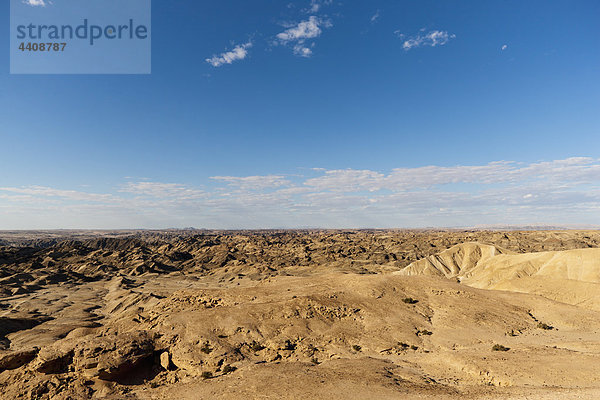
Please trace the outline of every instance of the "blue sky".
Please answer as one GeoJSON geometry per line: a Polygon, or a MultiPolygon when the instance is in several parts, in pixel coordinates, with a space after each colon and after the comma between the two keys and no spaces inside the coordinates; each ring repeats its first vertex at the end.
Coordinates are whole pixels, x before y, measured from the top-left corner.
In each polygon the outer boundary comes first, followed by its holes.
{"type": "MultiPolygon", "coordinates": [[[[0,135],[3,151],[0,160],[0,229],[59,228],[154,228],[194,226],[210,228],[470,226],[484,224],[600,224],[600,2],[590,1],[183,1],[152,1],[152,75],[9,75],[9,40],[0,43],[0,135]]],[[[8,31],[9,2],[0,4],[0,29],[8,31]]],[[[57,4],[34,1],[43,12],[57,4]]]]}

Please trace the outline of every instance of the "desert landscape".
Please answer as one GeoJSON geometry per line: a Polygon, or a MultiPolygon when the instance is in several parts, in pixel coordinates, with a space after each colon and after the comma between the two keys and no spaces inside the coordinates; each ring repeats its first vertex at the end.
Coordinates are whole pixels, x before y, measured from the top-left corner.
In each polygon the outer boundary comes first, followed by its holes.
{"type": "Polygon", "coordinates": [[[375,230],[205,231],[190,229],[158,231],[6,231],[0,233],[0,392],[2,399],[211,399],[215,398],[444,399],[600,399],[600,231],[375,230]]]}
{"type": "Polygon", "coordinates": [[[0,264],[0,400],[373,400],[600,400],[600,0],[436,1],[233,0],[229,1],[75,0],[6,0],[2,2],[5,40],[0,55],[0,264]]]}

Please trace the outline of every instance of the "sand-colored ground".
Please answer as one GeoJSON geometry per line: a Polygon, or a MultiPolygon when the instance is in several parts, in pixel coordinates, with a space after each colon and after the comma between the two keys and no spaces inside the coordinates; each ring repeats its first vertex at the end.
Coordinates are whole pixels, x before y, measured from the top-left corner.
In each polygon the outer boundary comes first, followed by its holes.
{"type": "Polygon", "coordinates": [[[219,232],[163,232],[116,232],[0,233],[0,345],[0,397],[4,399],[82,399],[86,398],[143,399],[282,399],[600,399],[600,231],[482,232],[475,231],[219,232]]]}

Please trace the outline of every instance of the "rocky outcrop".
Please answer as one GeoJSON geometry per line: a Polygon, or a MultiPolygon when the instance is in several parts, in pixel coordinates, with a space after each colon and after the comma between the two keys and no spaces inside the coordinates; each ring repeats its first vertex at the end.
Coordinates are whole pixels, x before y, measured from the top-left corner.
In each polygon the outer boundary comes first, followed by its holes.
{"type": "Polygon", "coordinates": [[[0,371],[16,369],[31,362],[36,356],[38,352],[38,348],[34,348],[29,350],[12,351],[0,353],[0,371]]]}

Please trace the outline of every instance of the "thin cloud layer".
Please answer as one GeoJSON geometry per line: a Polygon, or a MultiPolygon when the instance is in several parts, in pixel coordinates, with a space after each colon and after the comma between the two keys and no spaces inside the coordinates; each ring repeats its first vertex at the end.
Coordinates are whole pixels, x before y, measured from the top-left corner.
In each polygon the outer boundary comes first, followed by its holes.
{"type": "Polygon", "coordinates": [[[17,187],[0,187],[0,192],[17,193],[17,194],[26,195],[28,199],[37,198],[41,199],[52,198],[61,198],[66,200],[77,201],[106,202],[112,201],[114,197],[110,194],[96,194],[73,190],[64,190],[41,186],[37,186],[32,186],[15,188],[17,187]]]}
{"type": "Polygon", "coordinates": [[[117,183],[113,193],[101,193],[36,186],[16,187],[0,187],[0,229],[35,228],[113,228],[117,227],[154,228],[181,226],[193,226],[211,228],[324,227],[409,227],[432,226],[470,226],[484,224],[600,224],[600,159],[575,157],[566,159],[525,164],[508,161],[469,166],[427,166],[412,168],[399,168],[386,172],[348,169],[338,170],[313,169],[305,176],[266,175],[262,176],[213,176],[202,189],[191,185],[146,181],[117,183]]]}
{"type": "Polygon", "coordinates": [[[235,61],[242,60],[246,58],[248,54],[248,49],[252,47],[252,42],[248,42],[243,44],[235,46],[232,50],[214,56],[205,60],[206,62],[210,64],[214,67],[219,67],[226,64],[231,64],[235,61]]]}
{"type": "Polygon", "coordinates": [[[433,30],[426,33],[423,31],[419,34],[408,37],[406,35],[396,32],[400,38],[404,40],[402,45],[405,50],[409,50],[415,48],[427,46],[431,47],[442,46],[448,43],[452,39],[456,38],[456,35],[449,33],[446,31],[433,30]]]}
{"type": "Polygon", "coordinates": [[[221,176],[216,176],[209,178],[213,180],[225,182],[232,186],[247,190],[257,190],[285,186],[291,184],[284,176],[278,175],[269,175],[267,176],[255,176],[243,177],[221,176]]]}
{"type": "Polygon", "coordinates": [[[148,182],[130,182],[122,186],[119,192],[140,196],[148,196],[158,198],[192,199],[196,199],[205,197],[205,192],[201,190],[189,188],[181,184],[166,183],[148,182]]]}
{"type": "Polygon", "coordinates": [[[23,0],[23,3],[32,6],[38,6],[45,7],[46,5],[46,4],[45,0],[23,0]]]}

